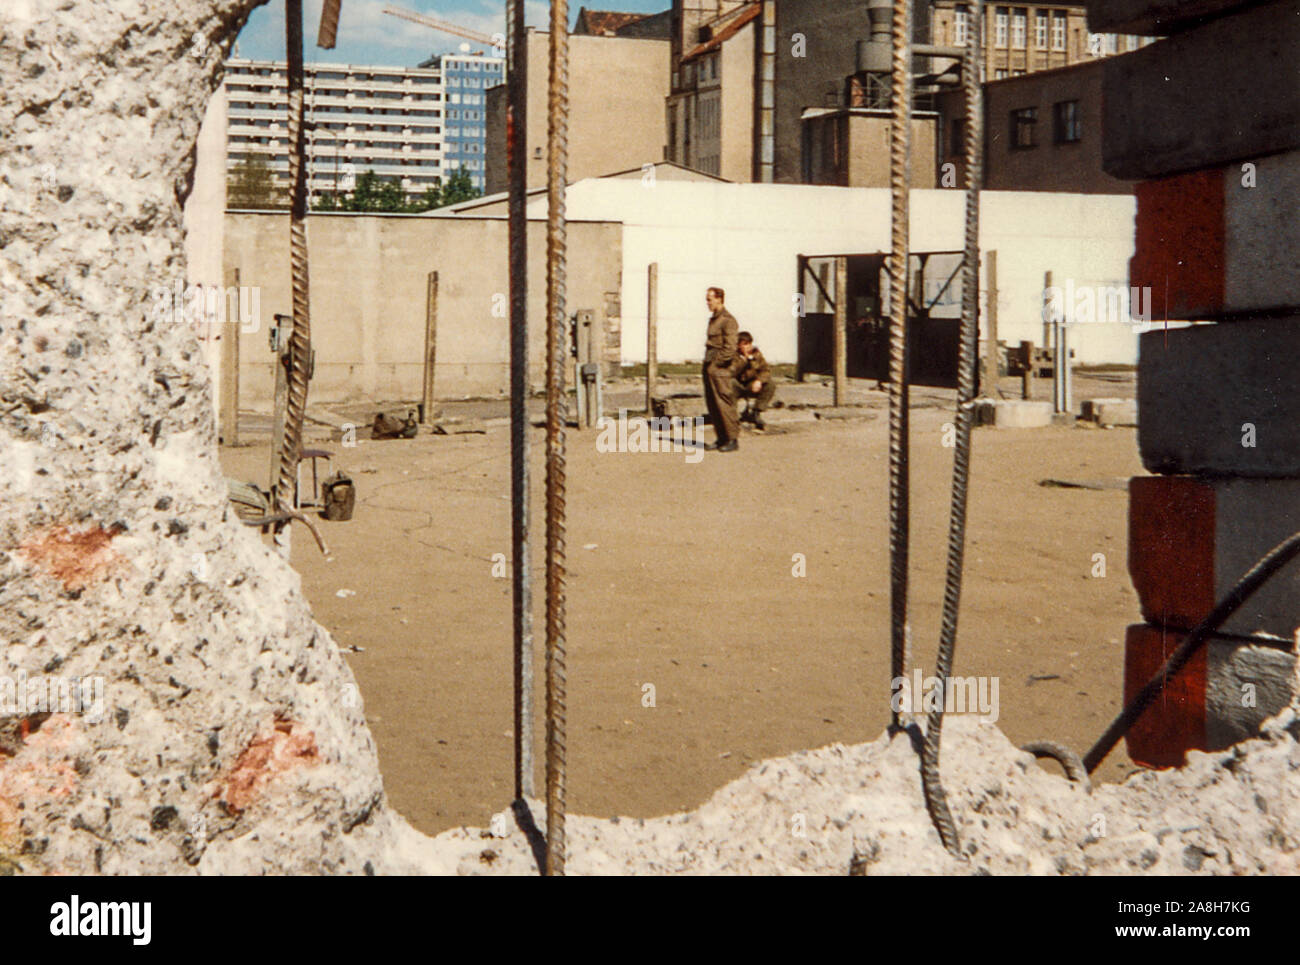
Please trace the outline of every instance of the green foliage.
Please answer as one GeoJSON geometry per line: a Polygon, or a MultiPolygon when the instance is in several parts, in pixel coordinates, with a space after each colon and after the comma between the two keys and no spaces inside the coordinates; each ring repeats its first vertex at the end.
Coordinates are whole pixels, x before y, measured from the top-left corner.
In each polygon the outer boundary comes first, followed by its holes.
{"type": "Polygon", "coordinates": [[[451,175],[442,189],[441,206],[459,203],[479,197],[481,192],[472,185],[470,174],[462,167],[451,175]]]}
{"type": "Polygon", "coordinates": [[[462,168],[453,173],[445,185],[429,187],[420,195],[410,198],[404,193],[397,179],[380,179],[372,169],[366,171],[357,178],[354,189],[335,198],[333,194],[322,195],[313,206],[316,211],[334,211],[419,213],[478,197],[482,193],[473,187],[469,173],[462,168]]]}

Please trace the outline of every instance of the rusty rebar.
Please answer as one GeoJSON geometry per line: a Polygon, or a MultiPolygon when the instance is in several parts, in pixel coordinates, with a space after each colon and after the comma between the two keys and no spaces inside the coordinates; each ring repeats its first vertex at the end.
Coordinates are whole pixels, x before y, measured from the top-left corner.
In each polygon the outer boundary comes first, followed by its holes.
{"type": "MultiPolygon", "coordinates": [[[[964,153],[965,223],[958,367],[955,443],[946,578],[935,676],[946,699],[954,659],[962,583],[970,467],[971,437],[978,357],[980,252],[979,241],[980,194],[982,179],[982,106],[979,67],[981,0],[971,0],[969,8],[970,22],[962,71],[965,106],[964,153]]],[[[940,745],[945,703],[941,700],[937,709],[928,714],[922,750],[921,774],[926,805],[944,846],[950,853],[960,856],[960,845],[956,826],[949,809],[940,774],[940,745]]]]}
{"type": "Polygon", "coordinates": [[[568,48],[566,0],[551,0],[548,101],[547,343],[546,446],[546,578],[547,582],[546,705],[547,875],[563,875],[565,866],[566,689],[565,642],[565,426],[567,419],[564,371],[567,358],[565,181],[567,173],[568,48]]]}
{"type": "MultiPolygon", "coordinates": [[[[911,0],[895,0],[892,21],[892,64],[890,150],[891,219],[891,251],[888,265],[890,308],[889,358],[890,590],[891,630],[891,683],[906,676],[909,659],[907,608],[909,553],[908,397],[906,356],[909,235],[910,122],[911,108],[911,0]]],[[[902,718],[891,699],[891,719],[894,727],[900,726],[902,718]]]]}
{"type": "Polygon", "coordinates": [[[302,0],[285,0],[288,104],[288,169],[290,184],[290,255],[292,298],[292,331],[289,344],[288,388],[278,473],[273,492],[273,507],[281,511],[293,510],[297,470],[308,389],[308,369],[311,349],[310,334],[308,254],[305,230],[307,197],[304,131],[304,81],[302,15],[302,0]]]}

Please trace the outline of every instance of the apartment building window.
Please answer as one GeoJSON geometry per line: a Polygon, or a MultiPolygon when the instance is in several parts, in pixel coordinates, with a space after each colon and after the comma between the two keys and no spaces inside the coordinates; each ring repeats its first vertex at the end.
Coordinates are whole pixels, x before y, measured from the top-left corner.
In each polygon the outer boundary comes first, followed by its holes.
{"type": "Polygon", "coordinates": [[[1066,24],[1066,16],[1064,12],[1054,11],[1052,15],[1051,44],[1054,51],[1065,51],[1066,24]]]}
{"type": "Polygon", "coordinates": [[[1026,45],[1026,37],[1027,15],[1026,11],[1022,9],[1016,9],[1012,18],[1012,46],[1017,49],[1024,49],[1026,45]]]}
{"type": "Polygon", "coordinates": [[[1008,40],[1008,8],[1002,7],[995,8],[995,46],[1000,47],[1006,47],[1008,40]]]}
{"type": "Polygon", "coordinates": [[[1082,132],[1078,100],[1056,102],[1053,109],[1054,131],[1054,139],[1056,144],[1074,143],[1080,141],[1082,132]]]}
{"type": "Polygon", "coordinates": [[[958,6],[955,10],[953,40],[954,46],[964,46],[968,43],[969,21],[969,9],[964,6],[958,6]]]}
{"type": "Polygon", "coordinates": [[[951,125],[951,143],[947,152],[947,156],[956,156],[964,153],[964,123],[963,119],[957,118],[952,120],[951,125]]]}
{"type": "Polygon", "coordinates": [[[1045,12],[1037,12],[1035,16],[1035,48],[1042,50],[1047,49],[1049,33],[1048,20],[1048,14],[1045,12]]]}
{"type": "Polygon", "coordinates": [[[1013,109],[1010,113],[1010,137],[1012,148],[1018,150],[1036,147],[1036,108],[1013,109]]]}
{"type": "Polygon", "coordinates": [[[1001,68],[996,68],[995,71],[995,80],[1000,80],[1008,78],[1008,70],[1001,68]]]}

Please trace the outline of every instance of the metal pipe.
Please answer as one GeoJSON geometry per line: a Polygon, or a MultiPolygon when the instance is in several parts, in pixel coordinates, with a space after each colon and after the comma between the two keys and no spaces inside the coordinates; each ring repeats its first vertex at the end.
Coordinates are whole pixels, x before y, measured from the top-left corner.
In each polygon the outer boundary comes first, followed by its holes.
{"type": "Polygon", "coordinates": [[[565,862],[566,694],[565,612],[565,502],[566,498],[565,425],[567,417],[563,374],[567,356],[565,183],[567,172],[568,55],[567,0],[552,0],[549,45],[548,125],[547,317],[548,321],[546,419],[546,532],[547,554],[546,703],[547,875],[564,875],[565,862]]]}
{"type": "Polygon", "coordinates": [[[509,184],[508,223],[510,306],[511,472],[512,578],[514,691],[515,793],[517,801],[535,795],[533,713],[533,637],[531,584],[529,450],[527,403],[530,389],[528,347],[527,300],[526,176],[527,168],[527,34],[525,29],[523,0],[507,0],[507,157],[509,184]]]}

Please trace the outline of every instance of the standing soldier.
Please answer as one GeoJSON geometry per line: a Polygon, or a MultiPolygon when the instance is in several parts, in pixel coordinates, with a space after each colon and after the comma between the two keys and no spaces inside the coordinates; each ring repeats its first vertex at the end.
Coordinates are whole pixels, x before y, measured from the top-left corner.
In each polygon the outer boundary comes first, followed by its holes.
{"type": "Polygon", "coordinates": [[[742,419],[748,418],[758,430],[764,430],[766,426],[761,413],[770,405],[776,388],[771,379],[771,369],[760,350],[754,345],[752,335],[745,330],[738,333],[738,353],[743,363],[733,384],[733,393],[737,399],[749,399],[754,400],[742,419]]]}
{"type": "Polygon", "coordinates": [[[716,432],[716,442],[708,445],[706,449],[727,452],[738,450],[739,420],[733,388],[734,374],[738,370],[740,361],[737,351],[738,322],[725,307],[725,293],[720,287],[709,287],[706,293],[706,303],[711,313],[707,328],[706,349],[703,367],[704,394],[708,411],[716,432]]]}

